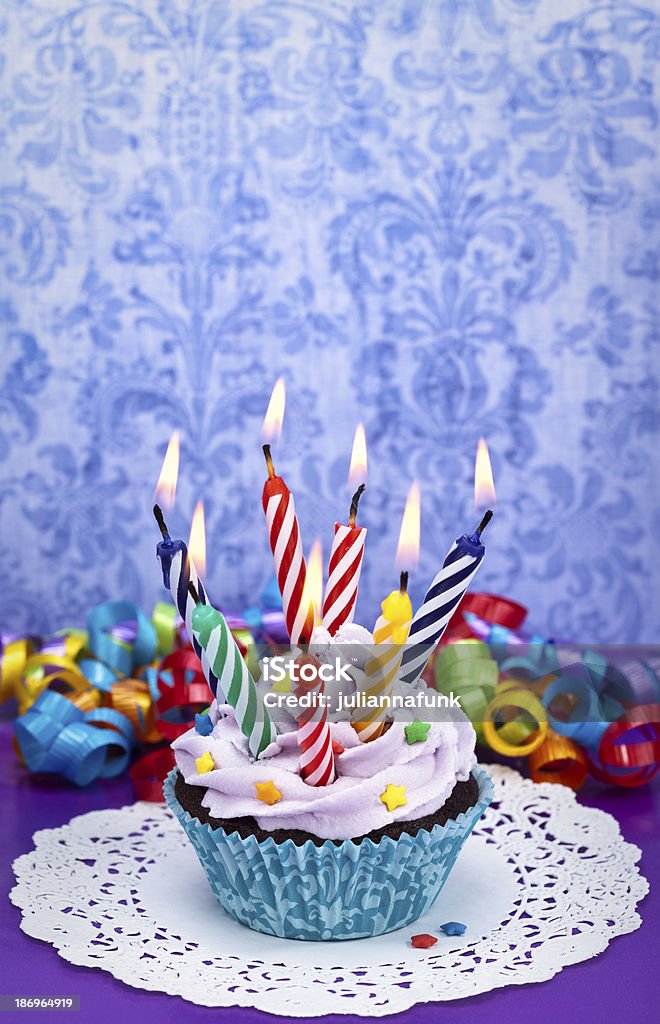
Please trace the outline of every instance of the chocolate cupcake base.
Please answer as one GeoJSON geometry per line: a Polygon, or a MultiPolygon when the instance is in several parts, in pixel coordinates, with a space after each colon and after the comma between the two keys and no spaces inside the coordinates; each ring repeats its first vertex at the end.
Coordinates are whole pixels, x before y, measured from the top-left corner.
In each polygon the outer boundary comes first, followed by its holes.
{"type": "MultiPolygon", "coordinates": [[[[319,847],[328,841],[303,830],[293,830],[277,829],[270,832],[260,828],[253,816],[220,819],[212,817],[203,803],[207,788],[187,784],[179,771],[175,779],[174,790],[176,798],[183,809],[194,818],[213,829],[221,829],[228,834],[237,833],[243,840],[253,835],[258,843],[270,838],[278,845],[290,839],[297,847],[309,841],[319,847]]],[[[420,830],[430,831],[436,825],[444,825],[476,805],[479,795],[479,787],[474,777],[470,776],[466,782],[457,782],[449,797],[439,810],[431,814],[408,821],[396,821],[382,828],[348,841],[358,845],[366,837],[377,845],[385,835],[396,841],[403,833],[415,837],[420,830]]],[[[343,840],[329,840],[340,846],[343,840]]]]}

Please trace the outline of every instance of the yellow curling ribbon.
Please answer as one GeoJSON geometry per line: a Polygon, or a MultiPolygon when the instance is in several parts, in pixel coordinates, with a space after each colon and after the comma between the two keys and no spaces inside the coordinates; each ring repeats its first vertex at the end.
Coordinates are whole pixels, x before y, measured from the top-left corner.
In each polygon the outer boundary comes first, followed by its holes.
{"type": "Polygon", "coordinates": [[[27,660],[23,669],[23,675],[19,680],[15,693],[18,705],[19,716],[24,714],[43,691],[47,689],[57,680],[63,683],[69,692],[64,692],[65,697],[71,693],[76,696],[89,689],[89,683],[73,660],[69,657],[46,654],[33,654],[27,660]],[[46,674],[45,667],[58,670],[46,674]]]}
{"type": "Polygon", "coordinates": [[[25,664],[32,649],[31,643],[25,639],[19,639],[7,645],[4,650],[0,664],[0,704],[11,698],[16,691],[21,679],[25,664]]]}
{"type": "Polygon", "coordinates": [[[485,740],[493,749],[507,756],[522,756],[530,754],[543,742],[548,731],[546,712],[536,695],[525,690],[507,687],[502,691],[498,692],[486,709],[482,729],[485,740]],[[532,732],[525,737],[519,727],[520,725],[529,724],[519,720],[515,715],[498,730],[495,724],[498,714],[509,708],[525,711],[536,721],[537,726],[532,726],[532,732]],[[520,738],[521,742],[511,743],[513,736],[520,738]],[[502,730],[509,726],[508,731],[502,735],[502,730]]]}

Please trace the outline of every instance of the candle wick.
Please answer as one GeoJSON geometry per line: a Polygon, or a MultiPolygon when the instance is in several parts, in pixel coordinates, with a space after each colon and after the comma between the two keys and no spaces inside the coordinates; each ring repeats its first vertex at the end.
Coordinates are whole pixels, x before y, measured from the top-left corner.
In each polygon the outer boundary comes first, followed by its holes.
{"type": "Polygon", "coordinates": [[[270,444],[264,444],[262,447],[266,462],[269,478],[273,478],[275,475],[271,454],[270,444]]]}
{"type": "Polygon", "coordinates": [[[406,571],[402,571],[400,575],[400,594],[406,594],[408,585],[409,573],[406,571]]]}
{"type": "Polygon", "coordinates": [[[477,537],[480,537],[483,531],[491,520],[493,516],[493,510],[487,510],[475,532],[477,537]]]}
{"type": "Polygon", "coordinates": [[[359,485],[352,498],[349,513],[349,526],[355,526],[356,519],[360,498],[365,489],[366,485],[363,483],[359,485]]]}
{"type": "Polygon", "coordinates": [[[200,605],[200,598],[197,590],[194,583],[191,581],[189,581],[188,586],[188,590],[194,601],[196,605],[200,605]]]}
{"type": "Polygon", "coordinates": [[[167,540],[170,537],[168,529],[164,519],[162,511],[159,505],[155,504],[153,507],[153,512],[163,538],[167,540]]]}

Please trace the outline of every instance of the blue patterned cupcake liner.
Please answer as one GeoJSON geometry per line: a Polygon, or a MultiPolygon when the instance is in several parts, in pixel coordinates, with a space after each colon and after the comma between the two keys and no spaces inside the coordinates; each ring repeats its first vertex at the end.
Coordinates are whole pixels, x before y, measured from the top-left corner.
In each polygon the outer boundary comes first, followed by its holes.
{"type": "Polygon", "coordinates": [[[328,840],[318,847],[311,840],[298,847],[290,838],[278,844],[271,837],[263,841],[210,827],[185,811],[176,798],[174,787],[177,769],[171,770],[164,783],[165,798],[191,842],[220,905],[231,917],[252,929],[281,937],[315,941],[353,939],[373,936],[407,926],[421,916],[436,900],[464,843],[493,797],[491,777],[478,765],[472,773],[480,788],[476,804],[445,824],[394,839],[386,836],[376,843],[366,837],[358,845],[347,839],[337,846],[328,840]]]}

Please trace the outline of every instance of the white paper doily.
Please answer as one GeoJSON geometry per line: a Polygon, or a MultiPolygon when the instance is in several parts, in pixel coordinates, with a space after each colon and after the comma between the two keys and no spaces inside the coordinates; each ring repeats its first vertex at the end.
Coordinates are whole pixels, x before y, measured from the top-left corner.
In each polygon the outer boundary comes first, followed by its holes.
{"type": "Polygon", "coordinates": [[[433,909],[409,928],[372,939],[329,943],[304,943],[255,933],[232,921],[216,903],[185,834],[165,806],[141,803],[119,810],[97,811],[75,818],[66,826],[34,833],[35,849],[13,862],[17,882],[10,899],[23,911],[22,930],[52,944],[63,958],[75,964],[104,969],[131,986],[178,995],[195,1003],[212,1006],[242,1005],[290,1016],[311,1016],[342,1012],[375,1016],[402,1011],[417,1003],[470,996],[503,986],[548,980],[565,967],[599,954],[614,936],[634,931],[642,922],[635,908],[649,888],[636,866],[641,851],[622,840],[616,820],[603,812],[581,806],[567,787],[531,783],[509,768],[491,766],[496,798],[468,841],[433,909]],[[439,943],[428,950],[411,949],[408,937],[421,931],[439,935],[439,943]],[[460,920],[469,926],[461,938],[444,937],[438,927],[447,920],[460,920]]]}

